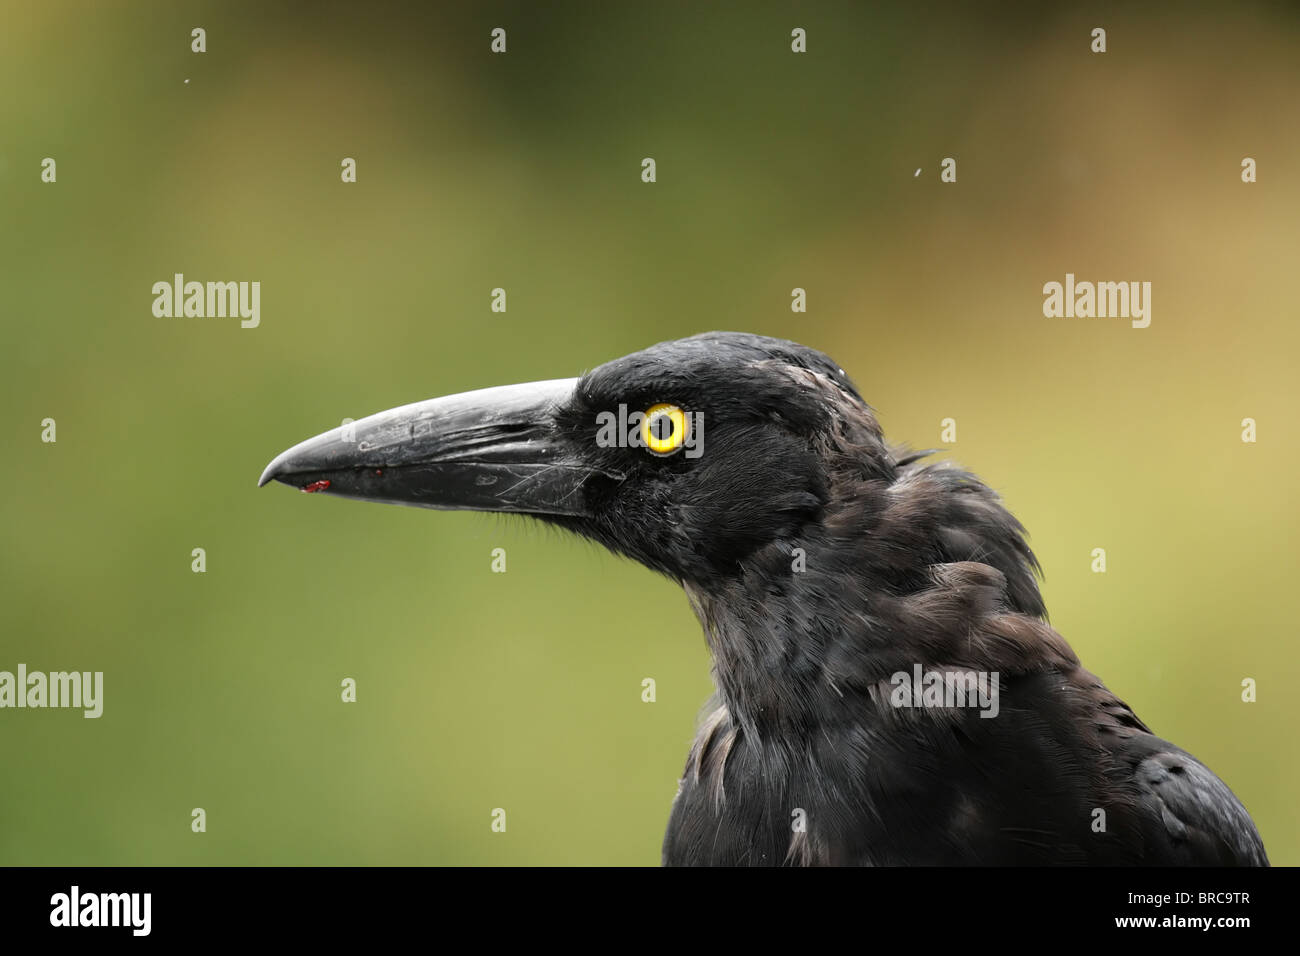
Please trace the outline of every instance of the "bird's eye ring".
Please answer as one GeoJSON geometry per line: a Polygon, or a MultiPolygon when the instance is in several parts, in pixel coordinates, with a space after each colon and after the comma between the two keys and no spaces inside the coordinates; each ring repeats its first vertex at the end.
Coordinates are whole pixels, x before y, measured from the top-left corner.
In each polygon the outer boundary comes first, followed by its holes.
{"type": "Polygon", "coordinates": [[[687,438],[687,423],[685,413],[678,406],[662,403],[653,406],[645,412],[641,424],[641,438],[646,447],[653,453],[659,455],[668,455],[678,450],[687,438]]]}

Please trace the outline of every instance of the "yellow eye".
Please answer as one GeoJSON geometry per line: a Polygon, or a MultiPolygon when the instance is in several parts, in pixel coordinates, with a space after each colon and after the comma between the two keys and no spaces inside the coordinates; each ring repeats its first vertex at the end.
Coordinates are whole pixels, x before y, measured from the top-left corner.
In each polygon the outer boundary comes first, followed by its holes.
{"type": "Polygon", "coordinates": [[[687,436],[687,426],[685,414],[679,407],[669,404],[656,404],[646,411],[641,424],[641,437],[646,447],[655,454],[662,455],[670,454],[681,447],[687,436]]]}

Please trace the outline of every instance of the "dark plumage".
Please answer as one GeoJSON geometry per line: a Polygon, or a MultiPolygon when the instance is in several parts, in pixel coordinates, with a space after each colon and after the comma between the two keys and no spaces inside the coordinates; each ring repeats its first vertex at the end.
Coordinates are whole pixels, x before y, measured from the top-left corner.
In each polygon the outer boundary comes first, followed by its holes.
{"type": "Polygon", "coordinates": [[[663,843],[666,864],[1267,864],[1265,850],[1249,816],[1227,787],[1193,757],[1157,737],[1088,671],[1046,620],[1033,559],[1020,525],[990,489],[967,472],[889,447],[871,411],[843,371],[823,354],[790,342],[736,333],[711,333],[655,346],[601,366],[579,379],[483,391],[404,407],[358,422],[355,444],[329,432],[280,455],[264,475],[300,487],[406,504],[529,513],[584,535],[682,583],[712,649],[717,688],[689,755],[663,843]],[[620,406],[643,411],[661,402],[704,417],[702,455],[654,454],[641,447],[602,447],[597,416],[620,406]],[[974,706],[898,707],[896,675],[922,671],[998,674],[996,717],[974,706]]]}

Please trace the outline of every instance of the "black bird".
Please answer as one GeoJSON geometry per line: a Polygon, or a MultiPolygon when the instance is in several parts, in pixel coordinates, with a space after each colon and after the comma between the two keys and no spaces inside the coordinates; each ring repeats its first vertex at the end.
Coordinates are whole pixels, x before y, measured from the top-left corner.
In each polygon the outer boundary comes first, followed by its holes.
{"type": "Polygon", "coordinates": [[[822,353],[791,342],[741,333],[710,333],[664,343],[610,362],[578,378],[492,388],[396,407],[308,440],[275,457],[262,476],[309,491],[399,504],[528,514],[588,537],[682,583],[712,650],[717,693],[707,706],[672,808],[663,850],[664,864],[1045,864],[1268,865],[1264,847],[1249,815],[1227,786],[1194,757],[1159,738],[1090,672],[1048,624],[1024,530],[991,489],[962,469],[887,445],[873,413],[842,369],[822,353]]]}

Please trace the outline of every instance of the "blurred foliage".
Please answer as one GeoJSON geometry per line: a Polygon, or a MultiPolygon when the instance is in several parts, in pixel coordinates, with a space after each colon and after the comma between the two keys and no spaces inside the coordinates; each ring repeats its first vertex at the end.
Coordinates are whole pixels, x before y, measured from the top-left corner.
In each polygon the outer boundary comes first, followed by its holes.
{"type": "Polygon", "coordinates": [[[720,327],[784,336],[826,350],[857,380],[894,440],[930,448],[948,415],[960,429],[948,451],[1004,493],[1043,559],[1051,617],[1086,662],[1151,725],[1221,774],[1254,814],[1275,863],[1300,863],[1294,633],[1297,312],[1295,290],[1300,21],[1286,5],[1110,7],[983,16],[974,6],[558,4],[3,3],[0,12],[0,288],[3,298],[0,452],[13,480],[0,505],[0,668],[104,670],[105,716],[46,710],[0,711],[0,864],[653,864],[699,706],[711,688],[700,630],[676,587],[636,566],[518,519],[388,508],[254,487],[273,454],[348,417],[471,387],[570,375],[656,341],[720,327]],[[1042,317],[1042,285],[1064,277],[1152,281],[1152,324],[1042,317]],[[178,272],[199,280],[260,280],[262,323],[153,317],[151,285],[178,272]],[[508,54],[487,53],[494,26],[508,29],[508,54]],[[359,703],[338,702],[342,677],[358,679],[359,703]],[[341,158],[357,158],[359,183],[339,183],[341,158]],[[1106,27],[1110,52],[1090,53],[1089,30],[1106,27]],[[1259,183],[1240,182],[1241,157],[1258,159],[1259,183]],[[507,548],[509,573],[489,573],[491,549],[507,548]],[[1091,548],[1108,549],[1109,573],[1090,573],[1091,548]],[[489,312],[490,289],[508,289],[508,313],[489,312]],[[792,27],[808,30],[808,54],[789,52],[792,27]],[[939,182],[940,159],[957,158],[958,183],[939,182]],[[207,809],[208,833],[190,833],[190,808],[207,809]],[[58,444],[39,442],[42,418],[58,420],[58,444]],[[808,289],[808,314],[789,311],[793,287],[808,289]],[[1258,445],[1238,439],[1245,416],[1259,421],[1258,445]],[[658,183],[640,183],[642,157],[657,159],[658,183]],[[39,182],[43,157],[57,158],[57,184],[39,182]],[[1259,681],[1258,703],[1239,701],[1243,677],[1259,681]],[[489,831],[493,807],[507,808],[507,834],[489,831]],[[207,29],[207,53],[190,52],[192,27],[207,29]],[[658,680],[658,703],[639,700],[645,676],[658,680]],[[207,573],[190,572],[192,548],[207,549],[207,573]]]}

